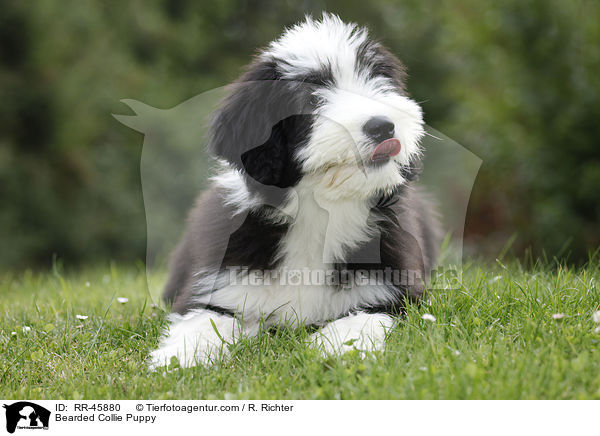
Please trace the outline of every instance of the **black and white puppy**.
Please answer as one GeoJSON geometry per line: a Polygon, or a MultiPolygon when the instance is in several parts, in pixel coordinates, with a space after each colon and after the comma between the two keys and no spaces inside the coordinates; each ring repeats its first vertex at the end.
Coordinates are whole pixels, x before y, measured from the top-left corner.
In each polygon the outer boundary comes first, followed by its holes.
{"type": "Polygon", "coordinates": [[[383,348],[387,332],[407,301],[422,299],[427,278],[437,255],[440,235],[431,209],[422,192],[412,184],[420,155],[419,142],[424,134],[421,108],[404,91],[405,72],[399,60],[355,24],[346,24],[334,15],[325,14],[319,21],[309,18],[292,28],[262,51],[232,88],[213,118],[209,150],[219,161],[219,171],[191,213],[184,237],[172,255],[164,299],[173,305],[169,329],[151,360],[154,367],[168,364],[175,355],[183,366],[208,364],[241,335],[256,335],[262,326],[310,324],[321,328],[311,336],[311,344],[325,353],[339,353],[354,348],[365,351],[383,348]]]}

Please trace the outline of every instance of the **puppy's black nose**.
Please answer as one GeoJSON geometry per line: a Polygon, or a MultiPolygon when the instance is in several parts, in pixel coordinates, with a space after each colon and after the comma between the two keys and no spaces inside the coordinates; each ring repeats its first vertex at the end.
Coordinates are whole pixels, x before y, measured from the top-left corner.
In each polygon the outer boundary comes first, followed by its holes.
{"type": "Polygon", "coordinates": [[[363,128],[364,133],[369,137],[378,143],[391,138],[394,136],[394,131],[395,127],[393,123],[389,118],[380,116],[370,118],[364,125],[363,128]]]}

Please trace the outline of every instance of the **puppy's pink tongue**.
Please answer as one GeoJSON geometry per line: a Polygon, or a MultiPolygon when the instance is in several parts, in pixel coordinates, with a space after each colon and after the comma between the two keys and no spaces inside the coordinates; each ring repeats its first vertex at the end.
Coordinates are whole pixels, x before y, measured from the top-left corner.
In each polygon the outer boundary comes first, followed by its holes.
{"type": "Polygon", "coordinates": [[[386,159],[398,154],[401,150],[401,144],[399,140],[395,138],[391,138],[384,141],[377,145],[370,158],[371,161],[374,162],[386,159]]]}

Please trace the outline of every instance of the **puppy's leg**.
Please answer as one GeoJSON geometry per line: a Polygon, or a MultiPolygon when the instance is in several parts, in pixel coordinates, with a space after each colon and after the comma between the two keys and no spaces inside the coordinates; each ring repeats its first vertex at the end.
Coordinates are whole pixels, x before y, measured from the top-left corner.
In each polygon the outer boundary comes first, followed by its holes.
{"type": "Polygon", "coordinates": [[[172,357],[177,357],[182,367],[191,367],[199,364],[207,365],[213,362],[221,353],[228,354],[227,343],[231,343],[241,336],[241,325],[237,319],[230,316],[217,313],[203,309],[197,309],[189,312],[182,316],[174,313],[168,316],[170,323],[166,335],[161,341],[158,349],[151,353],[150,360],[151,370],[169,364],[172,357]]]}
{"type": "Polygon", "coordinates": [[[324,355],[341,354],[354,349],[357,349],[364,352],[380,350],[384,349],[386,336],[388,331],[394,324],[393,318],[388,315],[382,314],[371,314],[360,312],[331,322],[315,333],[311,337],[311,345],[318,348],[324,355]]]}

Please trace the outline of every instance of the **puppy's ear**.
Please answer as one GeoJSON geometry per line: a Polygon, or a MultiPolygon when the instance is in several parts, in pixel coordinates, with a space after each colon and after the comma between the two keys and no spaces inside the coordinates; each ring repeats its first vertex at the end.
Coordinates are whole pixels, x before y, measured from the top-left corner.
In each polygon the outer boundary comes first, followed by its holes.
{"type": "Polygon", "coordinates": [[[226,160],[237,168],[245,171],[248,176],[261,184],[282,187],[289,187],[296,183],[300,176],[299,165],[294,162],[294,151],[306,138],[310,125],[309,115],[302,115],[307,97],[307,87],[301,83],[282,79],[274,62],[260,61],[251,65],[249,70],[236,82],[232,85],[230,94],[223,102],[213,118],[209,151],[215,156],[226,160]]]}
{"type": "Polygon", "coordinates": [[[243,153],[241,159],[244,170],[251,178],[264,185],[270,185],[285,188],[293,186],[298,182],[301,176],[300,165],[293,159],[296,149],[307,140],[312,122],[312,116],[308,114],[291,115],[273,126],[269,138],[261,145],[243,153]]]}
{"type": "Polygon", "coordinates": [[[368,39],[359,46],[357,52],[357,68],[362,72],[372,78],[379,77],[387,78],[395,87],[398,93],[402,95],[407,95],[405,85],[407,76],[405,68],[398,58],[378,42],[368,39]]]}

